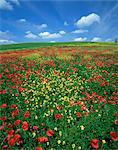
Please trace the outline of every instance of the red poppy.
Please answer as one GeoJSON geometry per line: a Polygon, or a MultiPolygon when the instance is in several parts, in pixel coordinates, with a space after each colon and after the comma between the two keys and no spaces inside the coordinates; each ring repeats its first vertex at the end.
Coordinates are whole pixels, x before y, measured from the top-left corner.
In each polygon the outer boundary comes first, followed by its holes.
{"type": "Polygon", "coordinates": [[[12,136],[14,134],[14,130],[9,130],[8,133],[9,136],[12,136]]]}
{"type": "Polygon", "coordinates": [[[57,119],[57,120],[61,118],[61,114],[55,114],[55,119],[57,119]]]}
{"type": "Polygon", "coordinates": [[[20,124],[20,120],[16,120],[14,123],[15,127],[16,126],[20,124]]]}
{"type": "Polygon", "coordinates": [[[0,108],[6,108],[7,106],[7,104],[5,103],[1,105],[0,108]]]}
{"type": "Polygon", "coordinates": [[[118,112],[116,112],[115,115],[115,117],[118,117],[118,112]]]}
{"type": "Polygon", "coordinates": [[[47,136],[51,137],[49,136],[53,136],[54,132],[53,131],[49,129],[49,130],[46,132],[47,136]]]}
{"type": "Polygon", "coordinates": [[[111,139],[115,141],[118,141],[118,134],[116,132],[112,132],[111,130],[110,135],[111,139]]]}
{"type": "Polygon", "coordinates": [[[18,91],[19,93],[23,91],[23,88],[22,87],[18,87],[18,91]]]}
{"type": "Polygon", "coordinates": [[[6,94],[6,90],[4,90],[3,89],[2,94],[6,94]]]}
{"type": "Polygon", "coordinates": [[[38,130],[38,127],[37,126],[33,126],[33,130],[38,130]]]}
{"type": "Polygon", "coordinates": [[[10,122],[7,126],[8,128],[12,128],[13,126],[10,122]]]}
{"type": "Polygon", "coordinates": [[[43,150],[42,147],[38,147],[40,146],[36,147],[36,150],[43,150]]]}
{"type": "Polygon", "coordinates": [[[99,148],[98,141],[97,139],[92,139],[91,142],[91,147],[95,149],[98,149],[99,148]]]}
{"type": "Polygon", "coordinates": [[[24,118],[28,118],[30,114],[29,111],[26,111],[24,114],[24,118]]]}
{"type": "Polygon", "coordinates": [[[48,138],[46,137],[39,137],[37,138],[38,142],[43,143],[48,141],[48,138]]]}
{"type": "Polygon", "coordinates": [[[115,120],[115,124],[118,124],[118,120],[115,120]]]}
{"type": "Polygon", "coordinates": [[[16,93],[15,96],[18,96],[18,93],[16,93]]]}
{"type": "Polygon", "coordinates": [[[2,117],[1,116],[0,120],[5,121],[6,121],[6,116],[2,117]]]}
{"type": "Polygon", "coordinates": [[[4,129],[4,125],[2,125],[1,127],[0,125],[0,130],[3,130],[4,129]]]}
{"type": "Polygon", "coordinates": [[[61,110],[62,107],[58,105],[56,106],[57,110],[61,110]]]}
{"type": "Polygon", "coordinates": [[[19,112],[19,110],[17,109],[13,111],[12,114],[12,118],[15,118],[19,112]]]}
{"type": "Polygon", "coordinates": [[[25,120],[22,124],[22,128],[24,131],[28,130],[28,124],[25,120]]]}
{"type": "Polygon", "coordinates": [[[80,118],[81,116],[80,112],[77,112],[76,114],[77,118],[80,118]]]}
{"type": "Polygon", "coordinates": [[[28,100],[24,100],[24,103],[27,104],[30,102],[28,100]]]}
{"type": "Polygon", "coordinates": [[[16,107],[15,103],[14,105],[13,103],[11,106],[11,109],[15,109],[16,107]]]}
{"type": "Polygon", "coordinates": [[[15,134],[17,135],[14,135],[13,139],[15,140],[13,141],[16,141],[20,139],[20,135],[19,134],[15,134]]]}
{"type": "Polygon", "coordinates": [[[9,146],[13,146],[15,144],[15,140],[13,138],[8,141],[9,146]]]}
{"type": "Polygon", "coordinates": [[[2,150],[4,150],[8,148],[7,144],[6,146],[5,144],[3,147],[2,145],[2,150]]]}
{"type": "Polygon", "coordinates": [[[86,110],[86,106],[84,105],[82,105],[80,109],[81,111],[86,110]]]}

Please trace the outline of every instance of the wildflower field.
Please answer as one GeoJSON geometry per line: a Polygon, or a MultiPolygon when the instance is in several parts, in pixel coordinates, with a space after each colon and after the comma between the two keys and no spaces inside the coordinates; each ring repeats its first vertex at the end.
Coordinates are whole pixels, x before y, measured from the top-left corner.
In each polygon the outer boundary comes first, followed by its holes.
{"type": "Polygon", "coordinates": [[[59,47],[54,46],[52,47],[29,49],[24,49],[20,51],[5,51],[0,53],[0,63],[1,65],[0,74],[0,141],[1,149],[16,150],[90,150],[94,149],[105,150],[118,150],[118,74],[118,47],[91,46],[59,47]]]}

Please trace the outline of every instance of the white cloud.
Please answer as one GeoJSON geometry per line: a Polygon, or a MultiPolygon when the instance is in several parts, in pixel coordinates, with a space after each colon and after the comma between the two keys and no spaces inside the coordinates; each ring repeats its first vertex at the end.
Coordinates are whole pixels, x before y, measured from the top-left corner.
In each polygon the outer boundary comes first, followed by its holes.
{"type": "Polygon", "coordinates": [[[7,10],[12,10],[13,8],[13,4],[20,5],[19,0],[0,0],[0,9],[7,10]]]}
{"type": "Polygon", "coordinates": [[[5,39],[9,40],[15,36],[11,33],[11,32],[7,30],[8,31],[1,31],[0,29],[0,39],[5,39]]]}
{"type": "Polygon", "coordinates": [[[19,19],[18,22],[26,22],[26,19],[22,18],[23,19],[19,19]]]}
{"type": "Polygon", "coordinates": [[[63,35],[64,34],[66,34],[66,32],[64,31],[59,31],[59,33],[63,35]]]}
{"type": "Polygon", "coordinates": [[[31,31],[27,31],[25,37],[31,39],[36,39],[38,36],[32,33],[31,31]]]}
{"type": "Polygon", "coordinates": [[[104,41],[106,42],[112,42],[112,39],[109,38],[104,41]]]}
{"type": "Polygon", "coordinates": [[[64,26],[68,26],[69,25],[66,20],[64,23],[64,26]]]}
{"type": "Polygon", "coordinates": [[[40,29],[48,27],[47,26],[47,24],[43,24],[39,25],[34,25],[36,28],[40,30],[40,29]]]}
{"type": "Polygon", "coordinates": [[[89,14],[88,16],[84,16],[79,19],[75,24],[77,27],[83,27],[92,25],[94,22],[98,22],[99,24],[100,20],[100,16],[94,13],[89,14]]]}
{"type": "Polygon", "coordinates": [[[0,9],[11,10],[13,9],[13,7],[10,2],[8,2],[5,0],[0,0],[0,9]]]}
{"type": "Polygon", "coordinates": [[[17,5],[21,5],[20,4],[18,0],[10,0],[11,2],[17,5]]]}
{"type": "Polygon", "coordinates": [[[79,38],[75,38],[74,41],[82,42],[87,40],[87,38],[85,36],[84,38],[80,37],[79,38]]]}
{"type": "Polygon", "coordinates": [[[20,18],[22,19],[17,20],[17,23],[21,23],[19,24],[25,27],[23,28],[26,28],[30,30],[32,27],[32,29],[36,29],[40,30],[44,28],[47,28],[48,25],[44,23],[42,24],[35,24],[31,22],[30,22],[24,18],[20,18]]]}
{"type": "Polygon", "coordinates": [[[51,43],[55,43],[57,41],[50,41],[51,43]]]}
{"type": "Polygon", "coordinates": [[[86,30],[81,29],[77,30],[71,32],[77,34],[84,33],[88,32],[88,30],[87,30],[86,30]]]}
{"type": "Polygon", "coordinates": [[[100,42],[101,40],[102,39],[98,37],[94,37],[91,41],[92,42],[100,42]]]}
{"type": "Polygon", "coordinates": [[[12,35],[12,33],[8,31],[1,31],[0,29],[0,44],[11,44],[16,42],[10,39],[14,37],[14,35],[12,35]]]}
{"type": "Polygon", "coordinates": [[[0,44],[10,44],[15,43],[15,41],[3,39],[0,39],[0,44]]]}
{"type": "Polygon", "coordinates": [[[48,32],[43,32],[39,33],[39,36],[43,39],[58,38],[62,37],[63,36],[59,33],[52,33],[52,34],[48,32]]]}

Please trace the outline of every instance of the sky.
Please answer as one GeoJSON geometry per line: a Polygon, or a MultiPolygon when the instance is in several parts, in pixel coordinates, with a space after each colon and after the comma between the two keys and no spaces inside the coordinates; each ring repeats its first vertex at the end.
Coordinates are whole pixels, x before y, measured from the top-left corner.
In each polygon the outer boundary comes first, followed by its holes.
{"type": "Polygon", "coordinates": [[[118,37],[118,0],[0,0],[0,44],[18,43],[27,42],[56,42],[83,41],[87,41],[98,42],[102,41],[107,42],[114,41],[114,39],[118,37]]]}

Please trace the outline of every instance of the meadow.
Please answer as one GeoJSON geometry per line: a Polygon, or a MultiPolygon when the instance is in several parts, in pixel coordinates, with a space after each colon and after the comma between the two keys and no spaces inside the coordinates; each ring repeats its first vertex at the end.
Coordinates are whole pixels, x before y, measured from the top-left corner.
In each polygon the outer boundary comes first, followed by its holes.
{"type": "Polygon", "coordinates": [[[47,45],[36,43],[8,45],[0,45],[0,62],[1,66],[0,73],[0,140],[1,149],[16,150],[90,150],[94,149],[105,150],[117,150],[118,146],[118,72],[118,45],[113,43],[76,43],[47,43],[47,45]]]}

